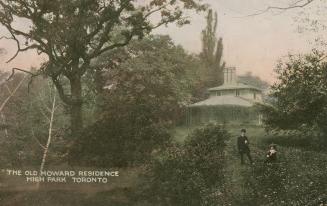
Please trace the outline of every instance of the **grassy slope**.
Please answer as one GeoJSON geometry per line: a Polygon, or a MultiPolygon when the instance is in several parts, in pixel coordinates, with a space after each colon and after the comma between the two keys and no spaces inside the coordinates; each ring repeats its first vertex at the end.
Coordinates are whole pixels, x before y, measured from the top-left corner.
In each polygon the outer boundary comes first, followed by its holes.
{"type": "MultiPolygon", "coordinates": [[[[225,170],[226,177],[225,194],[227,201],[232,205],[248,206],[265,205],[325,205],[319,202],[326,202],[327,188],[327,153],[310,150],[305,144],[299,144],[296,139],[284,137],[275,137],[266,133],[263,128],[255,126],[244,126],[230,125],[225,128],[231,133],[231,139],[227,142],[226,153],[227,162],[225,170]],[[254,159],[255,165],[253,166],[248,163],[244,165],[240,164],[239,154],[236,149],[236,141],[242,127],[247,128],[247,135],[249,138],[252,158],[254,159]],[[272,167],[275,172],[269,172],[270,167],[263,163],[268,145],[274,143],[282,143],[278,145],[278,163],[272,167]]],[[[175,133],[177,142],[182,142],[191,130],[190,128],[176,128],[175,133]]]]}
{"type": "MultiPolygon", "coordinates": [[[[235,147],[236,139],[239,134],[239,127],[227,127],[232,135],[232,139],[228,142],[227,151],[227,164],[226,168],[227,188],[230,192],[233,205],[269,205],[273,203],[280,205],[308,205],[306,204],[318,205],[318,199],[324,197],[327,193],[326,171],[327,167],[327,154],[323,152],[307,151],[307,148],[298,148],[280,145],[278,147],[278,156],[279,162],[276,167],[277,173],[270,177],[271,172],[266,173],[268,168],[263,162],[265,158],[265,152],[270,141],[274,141],[274,137],[266,134],[262,128],[256,127],[246,127],[249,139],[251,143],[251,153],[255,162],[255,166],[245,165],[240,165],[239,157],[235,147]],[[276,178],[271,186],[269,178],[276,178]],[[273,192],[270,193],[261,192],[266,189],[273,192]],[[280,187],[275,185],[275,183],[280,183],[280,187]]],[[[287,145],[293,145],[289,141],[287,145]]]]}
{"type": "MultiPolygon", "coordinates": [[[[272,196],[261,191],[266,187],[269,191],[271,185],[265,181],[265,177],[259,172],[266,168],[263,163],[266,148],[270,141],[274,140],[271,136],[267,136],[262,128],[252,126],[234,126],[225,127],[231,133],[232,138],[228,141],[226,151],[226,182],[224,194],[230,205],[242,206],[271,205],[297,205],[302,206],[312,202],[312,205],[319,205],[317,199],[322,198],[327,194],[327,182],[326,178],[327,164],[327,154],[323,152],[309,151],[304,148],[296,148],[288,146],[278,146],[280,166],[283,173],[279,180],[282,184],[283,189],[276,189],[272,188],[272,196]],[[236,139],[239,134],[241,127],[246,128],[251,145],[251,153],[255,162],[254,167],[248,164],[244,165],[240,165],[240,161],[236,148],[236,139]]],[[[147,205],[143,202],[136,203],[134,197],[139,195],[139,188],[141,188],[145,180],[138,175],[142,173],[142,168],[136,168],[126,171],[122,171],[122,179],[111,182],[108,186],[99,188],[99,185],[80,185],[52,186],[46,186],[40,191],[35,191],[24,188],[8,190],[8,187],[2,187],[0,193],[0,205],[7,206],[12,206],[17,205],[22,206],[27,205],[36,206],[40,205],[55,206],[91,205],[93,206],[112,205],[119,206],[140,205],[144,206],[147,205]]],[[[192,128],[183,128],[177,128],[173,131],[177,142],[183,142],[192,128]]],[[[292,145],[289,141],[287,145],[292,145]]],[[[2,185],[7,184],[4,181],[2,185]]]]}

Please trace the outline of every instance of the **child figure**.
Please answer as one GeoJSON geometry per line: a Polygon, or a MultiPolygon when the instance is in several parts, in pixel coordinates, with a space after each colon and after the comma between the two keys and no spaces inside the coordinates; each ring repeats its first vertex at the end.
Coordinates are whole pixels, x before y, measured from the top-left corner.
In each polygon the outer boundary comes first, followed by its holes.
{"type": "Polygon", "coordinates": [[[276,144],[271,144],[269,147],[269,149],[266,156],[266,161],[264,162],[268,163],[272,163],[277,161],[277,153],[276,144]]]}

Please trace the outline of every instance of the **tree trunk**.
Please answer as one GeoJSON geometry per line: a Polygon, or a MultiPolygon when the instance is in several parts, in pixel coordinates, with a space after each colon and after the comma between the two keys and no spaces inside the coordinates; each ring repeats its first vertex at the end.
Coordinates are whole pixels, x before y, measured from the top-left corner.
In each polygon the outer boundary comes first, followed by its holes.
{"type": "MultiPolygon", "coordinates": [[[[56,102],[56,97],[54,94],[52,105],[50,117],[49,123],[48,136],[47,143],[45,147],[42,149],[44,149],[43,154],[42,161],[40,167],[40,176],[41,178],[41,174],[44,168],[45,162],[46,164],[46,160],[48,153],[48,152],[51,142],[52,137],[52,133],[53,127],[54,117],[56,102]]],[[[39,189],[40,183],[41,182],[37,182],[37,189],[39,189]]]]}
{"type": "Polygon", "coordinates": [[[78,77],[74,77],[74,78],[70,80],[71,88],[71,96],[72,100],[71,111],[70,117],[71,115],[71,133],[73,137],[74,138],[78,138],[78,136],[83,127],[82,108],[82,93],[81,78],[79,75],[78,77]]]}
{"type": "Polygon", "coordinates": [[[94,111],[95,117],[101,114],[102,113],[102,109],[101,109],[103,102],[104,95],[103,94],[103,89],[105,85],[105,81],[103,75],[102,76],[102,71],[99,69],[98,68],[95,72],[94,80],[96,93],[95,105],[96,103],[94,111]]]}

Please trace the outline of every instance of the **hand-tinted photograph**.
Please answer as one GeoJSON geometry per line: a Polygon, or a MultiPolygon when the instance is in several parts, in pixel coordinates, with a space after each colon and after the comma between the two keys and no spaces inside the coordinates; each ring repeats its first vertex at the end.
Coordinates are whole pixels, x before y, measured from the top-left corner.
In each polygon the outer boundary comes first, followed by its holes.
{"type": "Polygon", "coordinates": [[[279,206],[327,206],[327,12],[327,1],[323,0],[0,0],[0,206],[279,206]]]}

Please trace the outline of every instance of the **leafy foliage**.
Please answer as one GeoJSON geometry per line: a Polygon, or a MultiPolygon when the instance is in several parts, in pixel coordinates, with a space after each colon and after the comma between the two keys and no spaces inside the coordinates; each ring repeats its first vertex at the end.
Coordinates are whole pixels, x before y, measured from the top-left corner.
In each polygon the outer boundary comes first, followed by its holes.
{"type": "Polygon", "coordinates": [[[314,154],[313,152],[306,152],[294,149],[289,149],[287,150],[280,150],[279,161],[278,163],[268,164],[259,163],[254,166],[253,167],[252,173],[247,173],[245,177],[245,193],[241,199],[235,198],[234,200],[236,205],[306,205],[324,205],[327,201],[325,185],[327,184],[326,179],[319,165],[324,164],[325,160],[321,159],[318,154],[314,154]],[[298,165],[298,162],[305,162],[312,158],[315,161],[309,165],[303,164],[298,165]]]}
{"type": "MultiPolygon", "coordinates": [[[[1,164],[9,167],[18,166],[22,167],[39,165],[41,161],[41,157],[48,135],[48,127],[49,123],[48,119],[50,115],[49,111],[51,100],[51,96],[56,94],[54,89],[50,82],[43,78],[37,77],[29,87],[30,91],[28,93],[28,81],[25,80],[22,85],[8,103],[0,115],[0,121],[2,125],[6,125],[6,127],[0,129],[1,143],[1,164]]],[[[49,162],[62,162],[63,160],[62,156],[65,151],[65,146],[67,142],[64,138],[64,134],[66,130],[68,121],[62,104],[58,104],[54,119],[55,119],[53,127],[56,129],[53,132],[54,139],[49,156],[49,162]]],[[[1,103],[13,90],[22,79],[23,75],[19,74],[15,74],[10,81],[2,82],[4,83],[0,86],[1,92],[0,99],[1,103]]],[[[3,74],[4,76],[8,76],[8,74],[3,74]]]]}
{"type": "Polygon", "coordinates": [[[184,106],[190,101],[190,93],[189,89],[190,81],[187,77],[187,69],[192,66],[192,56],[188,55],[181,47],[175,46],[169,37],[165,36],[151,36],[140,41],[134,41],[125,49],[120,50],[115,53],[109,53],[98,60],[98,67],[100,72],[99,81],[94,83],[93,87],[98,93],[97,105],[98,109],[98,121],[86,129],[81,141],[76,142],[74,151],[72,155],[79,158],[84,155],[88,164],[124,166],[148,160],[152,151],[164,146],[170,140],[170,136],[167,132],[167,128],[180,120],[184,106]],[[112,67],[112,60],[116,61],[116,65],[112,67]],[[121,151],[125,151],[123,155],[121,151]]]}
{"type": "Polygon", "coordinates": [[[86,128],[84,134],[74,145],[70,152],[70,163],[75,165],[103,167],[124,167],[136,165],[148,161],[153,150],[163,148],[170,141],[170,135],[165,127],[147,122],[145,115],[141,112],[128,110],[128,115],[125,111],[123,115],[112,114],[105,119],[97,122],[89,127],[86,128]],[[134,119],[137,114],[138,120],[134,119]]]}
{"type": "MultiPolygon", "coordinates": [[[[99,60],[104,68],[102,70],[105,81],[103,84],[106,89],[102,90],[103,101],[99,103],[101,108],[105,110],[116,110],[118,104],[123,103],[129,105],[141,106],[148,109],[142,111],[146,113],[151,112],[151,119],[155,122],[165,122],[177,120],[182,110],[190,101],[191,96],[192,78],[190,74],[191,70],[194,69],[193,62],[195,62],[193,56],[187,54],[182,47],[176,46],[168,36],[151,36],[141,41],[135,41],[123,51],[123,55],[120,53],[117,61],[121,61],[113,69],[109,60],[117,58],[108,56],[108,58],[104,55],[103,60],[99,60]]],[[[103,115],[110,115],[109,111],[103,115]]]]}
{"type": "Polygon", "coordinates": [[[20,52],[24,52],[30,50],[37,50],[38,53],[46,55],[49,58],[33,76],[43,74],[50,77],[56,87],[60,97],[70,110],[71,118],[71,129],[75,139],[83,125],[82,106],[84,100],[83,96],[81,79],[87,71],[92,71],[91,62],[105,52],[109,51],[125,46],[135,37],[141,38],[145,35],[150,33],[154,28],[174,22],[179,25],[183,25],[190,22],[184,15],[185,10],[193,10],[200,11],[205,9],[205,5],[199,0],[179,0],[175,1],[165,0],[154,0],[141,2],[134,0],[75,0],[71,1],[57,0],[30,0],[26,1],[18,0],[4,0],[0,2],[0,24],[4,26],[9,32],[11,36],[5,38],[12,39],[17,45],[17,52],[9,61],[13,60],[20,52]],[[15,27],[16,21],[21,19],[27,21],[30,25],[28,30],[15,27]],[[157,22],[150,21],[156,13],[159,17],[157,22]],[[68,88],[63,85],[62,80],[69,80],[68,88]]]}
{"type": "Polygon", "coordinates": [[[151,184],[149,190],[145,192],[150,196],[154,202],[163,205],[211,205],[218,204],[222,195],[219,191],[222,187],[224,179],[223,169],[224,163],[224,152],[225,142],[230,135],[219,125],[209,124],[202,128],[197,129],[191,134],[183,145],[176,145],[171,147],[166,151],[158,155],[155,159],[150,170],[151,184]]]}
{"type": "MultiPolygon", "coordinates": [[[[207,22],[206,28],[202,32],[202,50],[200,55],[201,61],[202,59],[204,65],[200,68],[201,72],[201,78],[203,82],[203,86],[202,90],[212,87],[217,86],[223,83],[223,70],[225,66],[225,63],[222,58],[223,54],[223,42],[222,38],[217,39],[216,35],[218,23],[217,15],[216,11],[215,13],[210,9],[208,12],[206,20],[207,22]]],[[[199,95],[201,96],[201,92],[199,95]]],[[[203,97],[203,90],[202,95],[203,97]]]]}
{"type": "Polygon", "coordinates": [[[296,129],[302,127],[312,128],[317,127],[318,131],[321,131],[326,134],[327,130],[325,124],[327,117],[327,89],[326,85],[327,69],[327,63],[324,59],[324,54],[314,50],[312,53],[307,55],[289,56],[289,60],[286,62],[281,62],[276,69],[278,76],[278,82],[272,86],[272,96],[275,100],[273,106],[263,107],[262,110],[266,115],[265,122],[269,128],[286,129],[296,129]]]}

